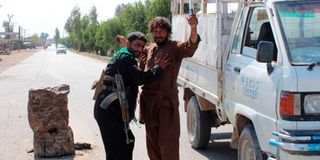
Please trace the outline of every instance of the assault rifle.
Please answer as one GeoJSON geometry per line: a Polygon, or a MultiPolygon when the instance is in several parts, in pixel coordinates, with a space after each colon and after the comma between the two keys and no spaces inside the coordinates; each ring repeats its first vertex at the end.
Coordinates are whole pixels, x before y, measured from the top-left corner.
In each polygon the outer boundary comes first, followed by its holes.
{"type": "Polygon", "coordinates": [[[123,78],[121,74],[115,74],[115,80],[117,88],[117,91],[119,98],[120,105],[122,117],[124,124],[124,129],[126,136],[126,143],[128,144],[134,141],[128,137],[128,132],[130,128],[129,125],[129,106],[126,97],[126,91],[124,85],[123,78]]]}

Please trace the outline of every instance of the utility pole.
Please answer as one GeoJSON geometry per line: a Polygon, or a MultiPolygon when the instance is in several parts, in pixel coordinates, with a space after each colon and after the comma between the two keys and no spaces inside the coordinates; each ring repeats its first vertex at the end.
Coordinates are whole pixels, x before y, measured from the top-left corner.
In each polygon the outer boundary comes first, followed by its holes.
{"type": "Polygon", "coordinates": [[[19,24],[18,33],[18,39],[20,42],[21,38],[21,28],[19,24]]]}
{"type": "Polygon", "coordinates": [[[14,23],[11,30],[11,22],[13,15],[11,14],[12,15],[8,14],[7,13],[8,21],[8,25],[7,23],[8,27],[7,25],[8,29],[8,32],[11,32],[11,36],[10,34],[9,39],[12,39],[13,35],[12,32],[13,34],[14,27],[14,23]]]}
{"type": "Polygon", "coordinates": [[[24,40],[26,36],[26,31],[28,30],[24,29],[24,40]]]}

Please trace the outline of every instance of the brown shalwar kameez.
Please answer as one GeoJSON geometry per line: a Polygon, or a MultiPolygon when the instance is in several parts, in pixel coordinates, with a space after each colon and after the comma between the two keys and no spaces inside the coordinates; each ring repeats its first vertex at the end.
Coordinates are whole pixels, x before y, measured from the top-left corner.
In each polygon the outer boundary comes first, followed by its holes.
{"type": "Polygon", "coordinates": [[[179,104],[177,84],[177,78],[180,66],[183,58],[193,56],[199,44],[200,38],[198,38],[198,42],[194,44],[189,41],[185,42],[169,41],[162,45],[153,44],[147,47],[147,60],[145,70],[153,66],[156,59],[162,56],[167,56],[171,57],[171,64],[165,68],[162,78],[159,80],[154,81],[142,87],[142,92],[140,96],[140,119],[145,119],[146,134],[148,155],[151,160],[179,160],[179,146],[180,128],[179,109],[178,111],[179,104]]]}

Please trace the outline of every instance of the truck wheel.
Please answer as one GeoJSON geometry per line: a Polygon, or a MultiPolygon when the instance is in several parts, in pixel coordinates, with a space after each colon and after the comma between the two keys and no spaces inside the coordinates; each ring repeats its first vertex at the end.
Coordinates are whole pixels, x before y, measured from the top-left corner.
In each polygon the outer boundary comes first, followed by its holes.
{"type": "Polygon", "coordinates": [[[245,127],[241,133],[238,145],[238,160],[262,160],[267,159],[261,150],[253,125],[250,124],[245,127]]]}
{"type": "Polygon", "coordinates": [[[187,107],[187,128],[189,140],[193,148],[198,149],[204,149],[207,147],[211,134],[211,129],[209,112],[207,111],[201,111],[197,100],[195,96],[192,96],[189,101],[187,107]]]}

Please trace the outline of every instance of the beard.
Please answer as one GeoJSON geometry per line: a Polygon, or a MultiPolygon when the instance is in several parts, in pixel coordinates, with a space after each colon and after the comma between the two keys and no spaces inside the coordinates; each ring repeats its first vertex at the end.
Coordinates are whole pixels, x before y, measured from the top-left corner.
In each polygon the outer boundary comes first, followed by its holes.
{"type": "Polygon", "coordinates": [[[170,38],[166,37],[164,38],[153,38],[156,40],[154,40],[157,45],[161,45],[165,44],[168,40],[170,38]]]}
{"type": "Polygon", "coordinates": [[[135,50],[131,47],[131,43],[130,46],[128,48],[129,52],[133,53],[136,58],[140,56],[140,52],[135,50]]]}

